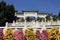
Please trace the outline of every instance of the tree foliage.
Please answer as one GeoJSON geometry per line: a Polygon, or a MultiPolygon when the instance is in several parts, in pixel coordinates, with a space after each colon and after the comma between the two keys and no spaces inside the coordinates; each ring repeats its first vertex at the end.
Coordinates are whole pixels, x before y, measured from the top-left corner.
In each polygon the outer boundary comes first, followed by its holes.
{"type": "Polygon", "coordinates": [[[13,5],[8,5],[3,1],[1,1],[0,4],[0,26],[4,26],[6,22],[7,22],[11,23],[14,19],[15,21],[15,15],[14,17],[15,13],[15,9],[13,5]]]}
{"type": "Polygon", "coordinates": [[[60,11],[58,15],[60,18],[60,11]]]}

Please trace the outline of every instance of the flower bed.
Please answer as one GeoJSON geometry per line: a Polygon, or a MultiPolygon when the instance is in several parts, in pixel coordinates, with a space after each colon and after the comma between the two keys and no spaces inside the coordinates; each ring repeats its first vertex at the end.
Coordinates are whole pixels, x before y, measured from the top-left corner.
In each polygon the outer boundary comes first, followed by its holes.
{"type": "Polygon", "coordinates": [[[5,30],[4,38],[2,39],[7,40],[15,40],[14,37],[14,36],[13,32],[11,28],[7,28],[6,32],[5,30]]]}
{"type": "Polygon", "coordinates": [[[0,28],[0,40],[3,40],[3,29],[0,28]]]}
{"type": "Polygon", "coordinates": [[[35,32],[33,28],[28,28],[24,30],[22,29],[20,29],[13,31],[13,29],[9,28],[6,29],[5,34],[3,34],[3,29],[0,28],[0,40],[60,40],[60,34],[58,30],[58,28],[54,27],[53,28],[49,30],[50,29],[42,30],[42,32],[40,32],[41,30],[36,29],[35,32]]]}
{"type": "Polygon", "coordinates": [[[24,40],[24,37],[23,30],[21,29],[17,30],[14,32],[15,39],[18,40],[24,40]]]}

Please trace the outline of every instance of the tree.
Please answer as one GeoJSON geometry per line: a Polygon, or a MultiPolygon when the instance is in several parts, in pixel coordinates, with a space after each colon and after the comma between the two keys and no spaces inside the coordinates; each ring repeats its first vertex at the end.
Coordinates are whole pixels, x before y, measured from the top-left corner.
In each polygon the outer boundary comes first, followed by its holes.
{"type": "Polygon", "coordinates": [[[1,1],[0,4],[0,26],[5,26],[5,23],[8,22],[10,23],[14,21],[12,20],[15,20],[16,16],[15,18],[15,9],[13,5],[5,5],[7,4],[3,1],[1,1]]]}
{"type": "Polygon", "coordinates": [[[52,16],[53,16],[52,12],[50,15],[49,13],[46,17],[47,20],[45,21],[50,21],[52,16]]]}
{"type": "Polygon", "coordinates": [[[58,19],[57,15],[53,15],[53,21],[57,21],[58,19]]]}
{"type": "Polygon", "coordinates": [[[58,20],[60,20],[60,11],[58,15],[58,20]]]}
{"type": "Polygon", "coordinates": [[[50,21],[51,20],[49,14],[47,17],[46,15],[47,22],[49,20],[50,21]]]}
{"type": "Polygon", "coordinates": [[[12,23],[15,18],[15,10],[13,5],[8,5],[5,7],[5,11],[4,15],[7,20],[7,22],[9,22],[10,23],[11,21],[12,23]]]}
{"type": "Polygon", "coordinates": [[[0,1],[0,26],[4,25],[3,26],[5,25],[6,18],[4,16],[4,9],[6,5],[6,3],[2,1],[1,3],[0,1]]]}
{"type": "Polygon", "coordinates": [[[60,11],[58,15],[60,18],[60,11]]]}
{"type": "Polygon", "coordinates": [[[43,18],[37,17],[37,21],[42,22],[43,20],[43,18]]]}
{"type": "Polygon", "coordinates": [[[30,22],[31,20],[29,16],[28,18],[27,16],[26,21],[30,22]]]}

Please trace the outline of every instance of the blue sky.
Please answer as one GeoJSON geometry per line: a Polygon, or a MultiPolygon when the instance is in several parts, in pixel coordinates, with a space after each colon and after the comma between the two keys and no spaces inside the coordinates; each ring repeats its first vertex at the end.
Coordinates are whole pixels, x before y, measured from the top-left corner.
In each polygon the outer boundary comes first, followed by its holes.
{"type": "Polygon", "coordinates": [[[20,11],[19,12],[23,10],[39,10],[41,12],[47,12],[52,13],[56,15],[59,13],[60,9],[60,0],[3,0],[8,4],[13,4],[16,10],[20,11]]]}

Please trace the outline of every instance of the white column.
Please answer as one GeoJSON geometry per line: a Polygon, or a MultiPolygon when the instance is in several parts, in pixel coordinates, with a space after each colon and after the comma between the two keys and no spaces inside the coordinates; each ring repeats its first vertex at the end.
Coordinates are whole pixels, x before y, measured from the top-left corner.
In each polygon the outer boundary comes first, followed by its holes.
{"type": "Polygon", "coordinates": [[[3,31],[5,35],[5,30],[6,30],[8,26],[8,22],[7,21],[4,29],[3,31]]]}
{"type": "Polygon", "coordinates": [[[45,17],[45,21],[46,23],[46,19],[45,17]]]}
{"type": "Polygon", "coordinates": [[[37,12],[35,18],[37,21],[37,12]]]}
{"type": "Polygon", "coordinates": [[[24,14],[24,21],[25,19],[24,24],[25,29],[26,28],[26,24],[25,13],[24,14]]]}
{"type": "Polygon", "coordinates": [[[26,28],[26,19],[25,21],[25,25],[24,25],[26,28]]]}
{"type": "Polygon", "coordinates": [[[7,21],[5,27],[8,27],[8,23],[7,21]]]}
{"type": "Polygon", "coordinates": [[[15,26],[15,22],[14,20],[12,26],[15,26]]]}

